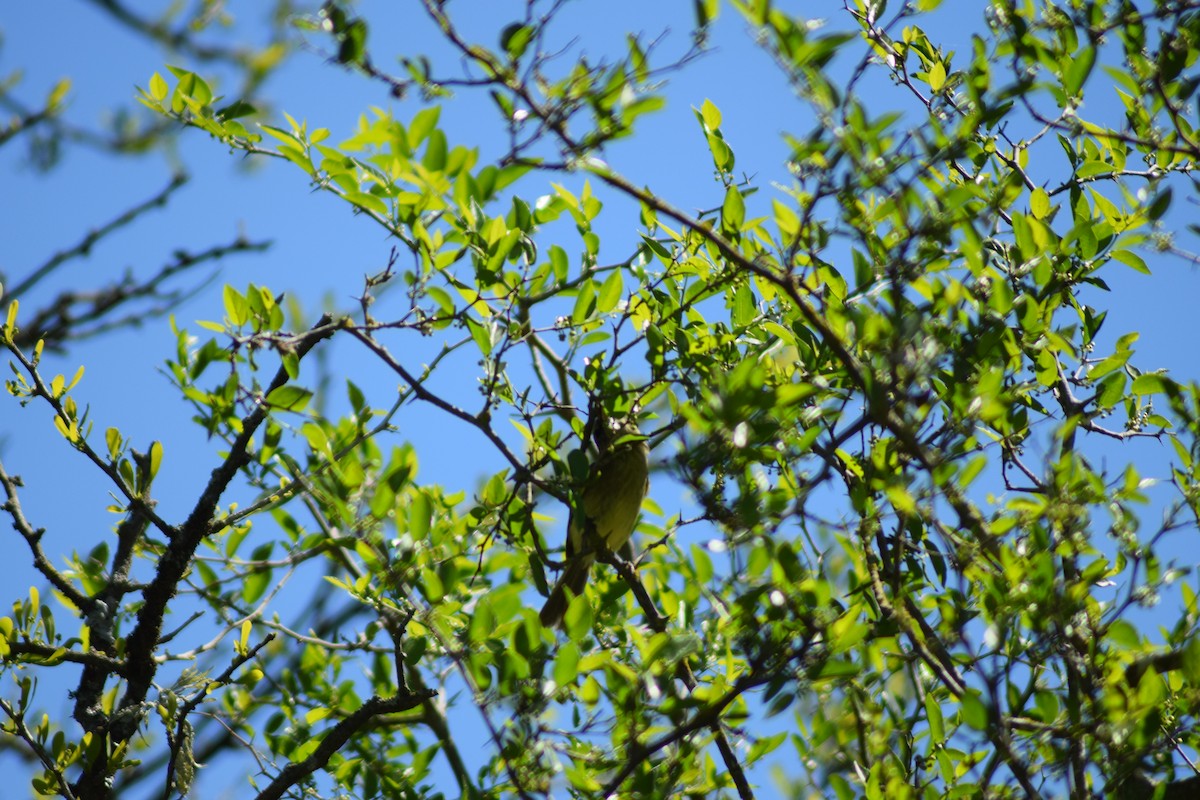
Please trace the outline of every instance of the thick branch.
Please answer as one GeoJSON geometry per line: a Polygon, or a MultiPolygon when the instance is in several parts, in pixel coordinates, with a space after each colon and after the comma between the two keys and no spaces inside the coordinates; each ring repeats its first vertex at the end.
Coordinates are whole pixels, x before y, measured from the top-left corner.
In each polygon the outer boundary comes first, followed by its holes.
{"type": "MultiPolygon", "coordinates": [[[[155,671],[153,652],[158,643],[167,603],[174,596],[179,582],[190,567],[196,549],[205,537],[223,527],[223,523],[213,520],[219,500],[237,473],[249,461],[248,450],[250,442],[267,415],[267,406],[260,403],[242,422],[241,432],[232,445],[228,456],[215,470],[189,517],[173,538],[160,559],[157,574],[144,592],[144,604],[138,613],[138,622],[127,643],[127,653],[130,666],[129,683],[121,705],[123,709],[138,705],[144,701],[155,671]]],[[[295,352],[301,359],[318,343],[334,334],[339,327],[326,315],[321,318],[299,342],[295,352]]],[[[287,383],[289,376],[281,365],[265,394],[287,383]]],[[[119,738],[127,738],[133,731],[123,731],[119,738]]]]}

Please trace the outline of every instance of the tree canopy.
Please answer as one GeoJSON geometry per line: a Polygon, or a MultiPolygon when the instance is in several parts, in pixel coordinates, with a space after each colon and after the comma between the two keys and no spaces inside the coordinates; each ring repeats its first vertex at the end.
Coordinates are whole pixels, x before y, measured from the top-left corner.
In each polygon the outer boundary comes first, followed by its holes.
{"type": "Polygon", "coordinates": [[[862,0],[823,4],[820,20],[768,0],[702,0],[672,8],[669,36],[630,18],[620,48],[590,38],[604,3],[504,3],[505,23],[480,27],[475,3],[414,0],[403,10],[432,33],[420,50],[397,49],[370,9],[348,2],[279,7],[254,47],[214,3],[144,19],[120,3],[96,3],[118,24],[173,51],[171,63],[148,64],[137,102],[114,131],[81,130],[64,121],[65,83],[36,105],[1,96],[13,116],[0,147],[28,142],[33,163],[52,170],[63,147],[91,147],[125,158],[203,148],[296,176],[282,208],[326,194],[360,235],[377,237],[376,270],[331,263],[343,300],[309,309],[253,272],[267,244],[247,237],[180,252],[162,268],[81,287],[63,280],[62,266],[182,190],[184,178],[30,269],[4,277],[1,341],[11,367],[3,426],[37,427],[40,452],[0,451],[4,513],[39,585],[8,588],[13,610],[0,619],[0,749],[21,758],[35,794],[73,798],[180,796],[237,775],[239,790],[253,797],[1196,797],[1200,663],[1195,545],[1200,519],[1200,383],[1183,318],[1172,341],[1141,342],[1138,330],[1162,325],[1152,299],[1196,287],[1194,203],[1200,4],[1162,0],[998,0],[970,5],[862,0]],[[178,516],[158,503],[181,434],[170,427],[142,442],[90,411],[87,370],[154,370],[142,355],[55,372],[83,340],[136,324],[170,356],[161,370],[189,421],[213,444],[178,516]],[[599,552],[589,587],[568,606],[560,631],[541,626],[537,611],[569,559],[562,547],[609,420],[636,419],[650,446],[651,482],[633,548],[599,552]],[[107,483],[110,526],[67,539],[26,511],[23,461],[84,462],[107,483]],[[725,47],[754,47],[767,58],[730,64],[729,81],[788,122],[778,164],[741,150],[726,110],[686,78],[725,47]],[[321,107],[275,108],[270,79],[302,59],[369,88],[377,99],[340,142],[321,107]],[[703,143],[687,189],[639,143],[667,106],[692,112],[674,139],[703,143]],[[459,467],[429,478],[414,427],[431,425],[459,467]],[[211,291],[200,271],[236,253],[242,277],[211,291]],[[466,107],[473,130],[444,119],[466,107]]]}

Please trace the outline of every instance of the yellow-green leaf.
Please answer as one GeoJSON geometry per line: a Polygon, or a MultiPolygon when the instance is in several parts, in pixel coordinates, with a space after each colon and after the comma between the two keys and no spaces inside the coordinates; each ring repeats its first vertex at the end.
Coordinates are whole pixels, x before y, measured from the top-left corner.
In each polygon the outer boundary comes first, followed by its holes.
{"type": "Polygon", "coordinates": [[[377,215],[385,218],[389,216],[387,205],[379,198],[371,194],[364,192],[348,192],[343,197],[355,205],[377,215]]]}
{"type": "Polygon", "coordinates": [[[163,448],[160,442],[156,440],[151,444],[149,452],[149,478],[152,480],[157,474],[161,465],[163,453],[163,448]]]}
{"type": "Polygon", "coordinates": [[[68,78],[61,78],[55,85],[48,96],[46,105],[49,110],[54,111],[60,106],[71,87],[71,80],[68,78]]]}
{"type": "Polygon", "coordinates": [[[1051,210],[1051,203],[1048,193],[1040,187],[1033,190],[1030,200],[1030,210],[1035,219],[1043,219],[1047,217],[1051,210]]]}
{"type": "Polygon", "coordinates": [[[16,319],[19,306],[19,301],[15,299],[11,301],[8,309],[7,318],[4,331],[6,338],[11,338],[12,332],[15,328],[16,319]]]}
{"type": "Polygon", "coordinates": [[[946,83],[947,75],[945,67],[941,62],[936,62],[930,69],[928,75],[928,82],[931,89],[935,92],[940,92],[944,87],[946,83]]]}
{"type": "Polygon", "coordinates": [[[169,87],[167,83],[157,71],[151,77],[149,85],[150,95],[156,100],[160,102],[164,101],[169,93],[169,87]]]}

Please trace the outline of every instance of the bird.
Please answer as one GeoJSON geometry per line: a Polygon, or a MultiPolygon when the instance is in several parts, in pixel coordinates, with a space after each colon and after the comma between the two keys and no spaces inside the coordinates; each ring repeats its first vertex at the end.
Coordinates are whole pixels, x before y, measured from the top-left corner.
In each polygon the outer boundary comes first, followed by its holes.
{"type": "Polygon", "coordinates": [[[614,426],[603,416],[594,436],[601,452],[592,464],[568,523],[568,536],[565,549],[566,567],[539,614],[542,625],[548,628],[561,626],[570,598],[582,594],[599,550],[618,551],[629,541],[640,513],[641,505],[649,486],[649,445],[638,429],[635,420],[629,418],[614,426]]]}

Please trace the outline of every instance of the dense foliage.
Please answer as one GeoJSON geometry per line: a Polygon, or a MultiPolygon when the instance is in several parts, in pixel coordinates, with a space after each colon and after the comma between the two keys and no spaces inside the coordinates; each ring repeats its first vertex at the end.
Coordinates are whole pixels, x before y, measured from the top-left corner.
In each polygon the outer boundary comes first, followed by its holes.
{"type": "MultiPolygon", "coordinates": [[[[186,519],[164,519],[154,504],[155,476],[172,451],[171,434],[140,445],[87,414],[87,383],[38,371],[42,347],[70,348],[73,332],[19,301],[23,282],[9,283],[2,340],[14,367],[6,425],[49,406],[59,435],[109,478],[121,522],[79,554],[48,553],[20,503],[20,453],[5,453],[5,511],[56,599],[15,589],[12,614],[0,620],[5,744],[35,760],[38,793],[83,798],[188,792],[200,764],[238,765],[262,797],[815,796],[1194,796],[1200,664],[1196,578],[1185,555],[1200,516],[1200,398],[1195,358],[1181,333],[1176,363],[1144,363],[1135,330],[1109,330],[1107,312],[1128,302],[1108,288],[1192,263],[1174,196],[1194,191],[1200,4],[1159,0],[991,0],[983,14],[935,2],[846,2],[819,24],[764,0],[698,0],[688,17],[693,46],[662,64],[650,39],[630,34],[625,51],[586,57],[587,33],[555,27],[573,5],[532,0],[486,42],[463,32],[470,3],[411,2],[442,34],[426,53],[391,53],[349,2],[290,19],[334,70],[352,71],[395,102],[368,110],[348,141],[333,142],[318,107],[266,118],[248,81],[234,96],[216,97],[202,66],[149,69],[139,98],[160,122],[209,134],[208,146],[286,163],[390,240],[388,268],[355,287],[357,306],[302,326],[274,285],[225,285],[217,322],[173,323],[177,345],[166,372],[204,430],[224,446],[186,519]],[[653,472],[634,553],[603,554],[587,593],[571,602],[562,631],[543,629],[536,611],[562,565],[562,521],[577,502],[597,418],[633,415],[651,440],[653,472]],[[737,15],[791,86],[801,127],[785,133],[791,156],[771,174],[743,174],[720,107],[704,97],[672,96],[673,80],[712,48],[717,15],[737,15]],[[622,173],[614,142],[626,146],[667,98],[690,105],[711,159],[693,169],[714,179],[705,196],[669,196],[669,175],[622,173]],[[470,431],[476,452],[458,484],[425,481],[403,421],[420,406],[470,431]],[[400,389],[374,397],[344,374],[317,385],[310,359],[338,341],[361,349],[400,389]],[[481,128],[508,145],[495,160],[444,130],[439,108],[475,103],[481,128]],[[43,716],[38,676],[71,670],[73,717],[43,716]],[[956,53],[928,32],[949,13],[974,31],[956,53]],[[669,487],[687,489],[689,511],[661,510],[669,487]],[[612,214],[636,239],[602,244],[612,214]],[[316,564],[321,585],[295,577],[316,564]]],[[[116,302],[96,317],[121,322],[116,302]]]]}

